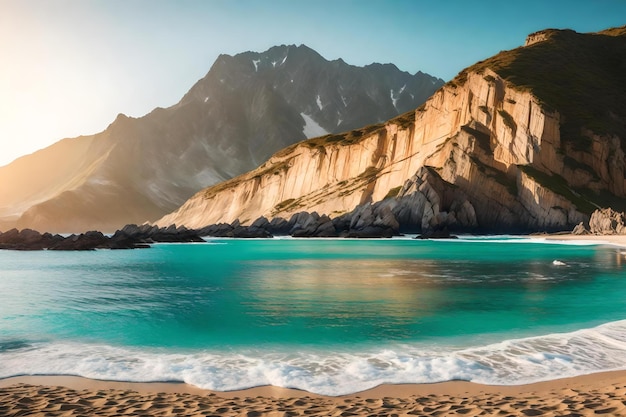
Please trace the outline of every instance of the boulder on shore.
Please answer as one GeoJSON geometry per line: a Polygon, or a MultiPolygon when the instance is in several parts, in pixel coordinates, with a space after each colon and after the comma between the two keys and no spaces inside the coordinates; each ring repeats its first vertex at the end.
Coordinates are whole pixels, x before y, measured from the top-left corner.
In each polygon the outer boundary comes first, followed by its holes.
{"type": "Polygon", "coordinates": [[[610,208],[602,208],[604,209],[599,209],[593,212],[589,221],[589,229],[592,234],[603,235],[621,235],[626,234],[626,215],[622,212],[618,212],[610,208]]]}
{"type": "Polygon", "coordinates": [[[44,233],[29,229],[18,230],[12,229],[4,233],[0,232],[0,249],[17,250],[48,250],[79,251],[99,249],[125,249],[148,248],[150,243],[159,242],[203,242],[197,232],[183,227],[172,226],[164,228],[148,225],[139,226],[131,224],[117,231],[113,236],[109,237],[98,231],[89,231],[78,235],[74,234],[66,237],[44,233]]]}

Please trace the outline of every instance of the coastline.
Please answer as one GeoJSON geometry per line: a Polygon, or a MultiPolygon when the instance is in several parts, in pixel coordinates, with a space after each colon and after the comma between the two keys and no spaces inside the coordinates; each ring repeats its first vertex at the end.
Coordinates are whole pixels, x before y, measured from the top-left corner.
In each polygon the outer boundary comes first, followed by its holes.
{"type": "MultiPolygon", "coordinates": [[[[105,381],[73,376],[23,376],[0,379],[0,415],[13,416],[24,415],[57,416],[99,415],[109,417],[122,415],[157,416],[189,415],[198,416],[218,415],[222,416],[245,415],[250,417],[312,415],[433,415],[512,415],[516,416],[541,415],[626,415],[626,370],[602,372],[523,385],[486,385],[462,381],[452,381],[439,383],[382,385],[372,389],[342,396],[325,396],[299,390],[265,386],[243,390],[223,392],[206,390],[183,383],[140,383],[105,381]]],[[[542,234],[522,236],[533,240],[554,242],[609,245],[626,248],[626,235],[575,235],[569,234],[542,234]]],[[[624,253],[619,249],[614,250],[623,258],[624,253]]]]}
{"type": "Polygon", "coordinates": [[[97,413],[104,416],[120,414],[149,416],[156,415],[246,415],[250,416],[337,415],[357,415],[385,413],[431,415],[463,414],[470,415],[503,413],[507,415],[593,415],[597,414],[626,415],[626,407],[623,400],[626,393],[626,371],[611,371],[517,386],[497,386],[458,381],[427,384],[410,384],[384,385],[365,391],[337,397],[322,396],[303,391],[267,386],[238,391],[220,392],[205,390],[182,383],[137,383],[100,381],[79,377],[57,376],[23,376],[0,380],[0,415],[21,415],[25,413],[45,415],[82,415],[86,413],[97,413]]]}

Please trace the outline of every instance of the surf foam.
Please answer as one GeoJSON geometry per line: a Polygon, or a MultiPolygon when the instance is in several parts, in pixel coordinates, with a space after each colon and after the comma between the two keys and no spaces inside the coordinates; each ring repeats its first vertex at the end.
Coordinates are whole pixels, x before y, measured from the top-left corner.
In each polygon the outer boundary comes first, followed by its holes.
{"type": "Polygon", "coordinates": [[[435,345],[396,345],[377,350],[365,350],[356,352],[316,350],[294,352],[251,350],[211,352],[207,351],[176,352],[80,343],[42,342],[29,343],[12,341],[4,343],[11,348],[0,350],[0,378],[23,375],[76,375],[94,379],[139,382],[180,381],[206,389],[228,391],[266,385],[300,389],[319,394],[336,396],[358,392],[385,383],[429,383],[453,380],[464,380],[486,384],[505,385],[524,384],[603,371],[626,369],[626,319],[579,331],[504,341],[483,346],[458,347],[435,345]]]}

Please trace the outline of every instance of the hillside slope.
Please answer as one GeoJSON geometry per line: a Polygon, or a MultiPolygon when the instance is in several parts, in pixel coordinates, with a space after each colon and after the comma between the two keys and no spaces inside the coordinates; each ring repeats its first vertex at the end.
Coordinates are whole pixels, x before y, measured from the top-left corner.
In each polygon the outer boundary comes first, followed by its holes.
{"type": "Polygon", "coordinates": [[[288,219],[300,211],[316,212],[337,218],[347,213],[351,216],[350,227],[358,227],[358,218],[367,210],[372,221],[398,225],[399,230],[425,231],[446,228],[454,230],[497,232],[564,230],[586,219],[595,208],[607,206],[623,209],[625,196],[624,155],[626,136],[626,28],[618,28],[594,34],[581,34],[566,30],[548,30],[529,35],[526,46],[504,52],[468,68],[438,91],[422,107],[385,123],[339,135],[330,135],[298,143],[277,153],[258,169],[198,193],[176,211],[158,221],[159,225],[175,224],[198,228],[214,223],[239,221],[248,225],[260,216],[288,219]]]}
{"type": "Polygon", "coordinates": [[[176,105],[165,109],[159,108],[138,119],[120,115],[103,133],[62,141],[0,168],[0,224],[58,232],[78,232],[93,229],[112,231],[128,223],[141,223],[155,220],[173,210],[200,189],[231,178],[256,167],[274,152],[297,141],[331,132],[338,132],[387,119],[422,104],[443,82],[424,73],[408,74],[389,64],[374,64],[363,67],[351,66],[340,60],[328,61],[306,46],[282,46],[261,53],[247,52],[235,56],[221,55],[204,78],[198,81],[176,105]]]}

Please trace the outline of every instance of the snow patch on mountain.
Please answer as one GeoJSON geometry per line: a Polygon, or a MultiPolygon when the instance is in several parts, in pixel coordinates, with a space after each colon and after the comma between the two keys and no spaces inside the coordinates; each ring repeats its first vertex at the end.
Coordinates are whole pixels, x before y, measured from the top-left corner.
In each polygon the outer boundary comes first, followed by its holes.
{"type": "Polygon", "coordinates": [[[304,113],[300,113],[305,122],[305,126],[304,127],[303,132],[307,138],[312,138],[322,136],[330,133],[327,131],[308,115],[304,113]]]}
{"type": "Polygon", "coordinates": [[[397,94],[398,95],[394,94],[394,90],[392,88],[390,91],[390,97],[392,101],[393,105],[393,106],[397,108],[397,102],[401,94],[402,94],[406,87],[406,84],[401,87],[397,94]]]}

